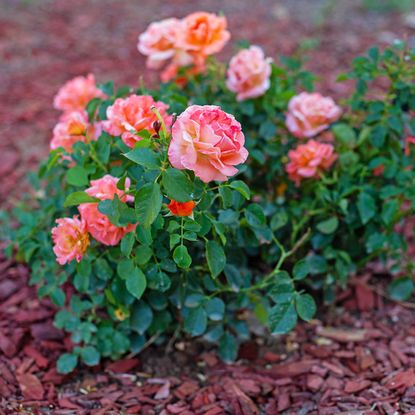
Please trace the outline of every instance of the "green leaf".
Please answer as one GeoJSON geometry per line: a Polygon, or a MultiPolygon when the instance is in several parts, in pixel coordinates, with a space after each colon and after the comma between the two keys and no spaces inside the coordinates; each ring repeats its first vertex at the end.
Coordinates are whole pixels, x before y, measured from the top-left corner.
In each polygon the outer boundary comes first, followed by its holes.
{"type": "Polygon", "coordinates": [[[272,216],[272,217],[270,225],[272,230],[275,231],[281,228],[287,224],[288,222],[288,216],[285,210],[281,210],[277,212],[272,216]]]}
{"type": "Polygon", "coordinates": [[[101,201],[100,199],[93,197],[82,191],[78,191],[68,195],[64,203],[64,207],[67,207],[76,206],[83,203],[96,203],[101,201]]]}
{"type": "Polygon", "coordinates": [[[61,288],[57,287],[55,287],[50,294],[50,297],[52,301],[55,305],[59,307],[63,307],[65,304],[65,294],[61,288]]]}
{"type": "Polygon", "coordinates": [[[88,121],[92,123],[96,111],[101,102],[101,99],[99,98],[93,98],[93,99],[89,101],[86,107],[86,109],[88,116],[88,121]]]}
{"type": "Polygon", "coordinates": [[[107,281],[111,278],[113,274],[113,270],[112,269],[108,263],[104,258],[98,258],[95,262],[93,266],[94,272],[97,277],[102,280],[107,281]]]}
{"type": "Polygon", "coordinates": [[[387,225],[388,225],[392,224],[395,216],[399,209],[399,204],[397,200],[396,199],[392,199],[383,204],[382,209],[381,215],[383,222],[387,225]]]}
{"type": "Polygon", "coordinates": [[[275,277],[275,283],[271,289],[268,294],[272,299],[275,303],[285,303],[291,301],[294,295],[295,290],[294,285],[289,274],[285,271],[280,271],[275,277]]]}
{"type": "Polygon", "coordinates": [[[326,234],[331,234],[335,232],[338,227],[339,223],[337,217],[333,217],[328,219],[317,224],[317,228],[321,233],[326,234]]]}
{"type": "Polygon", "coordinates": [[[160,169],[161,165],[160,162],[160,158],[158,154],[148,148],[136,148],[124,154],[125,157],[133,162],[146,168],[152,170],[160,169]]]}
{"type": "Polygon", "coordinates": [[[226,264],[226,258],[225,253],[223,249],[219,244],[219,243],[213,240],[206,241],[206,257],[208,264],[209,269],[213,278],[216,278],[223,270],[226,264]]]}
{"type": "Polygon", "coordinates": [[[135,240],[135,237],[134,232],[130,232],[126,234],[121,241],[120,248],[122,253],[126,256],[130,256],[135,240]]]}
{"type": "Polygon", "coordinates": [[[137,218],[139,223],[144,227],[148,227],[154,222],[158,215],[160,211],[162,204],[162,197],[159,184],[155,183],[148,183],[139,189],[136,195],[135,200],[135,206],[137,218]]]}
{"type": "Polygon", "coordinates": [[[89,184],[88,173],[83,167],[79,166],[74,166],[67,171],[67,180],[68,184],[75,186],[85,186],[89,184]]]}
{"type": "Polygon", "coordinates": [[[306,321],[310,321],[314,316],[316,312],[317,307],[315,302],[313,298],[310,294],[300,294],[296,299],[296,309],[298,314],[302,319],[306,321]]]}
{"type": "Polygon", "coordinates": [[[291,301],[290,303],[282,303],[278,304],[271,308],[269,316],[269,326],[272,334],[286,334],[294,328],[297,323],[297,315],[296,310],[294,305],[291,301]]]}
{"type": "Polygon", "coordinates": [[[144,292],[146,288],[147,284],[146,278],[143,272],[139,268],[135,267],[133,273],[128,276],[126,280],[126,287],[130,294],[132,294],[135,298],[140,299],[144,292]]]}
{"type": "Polygon", "coordinates": [[[111,223],[117,226],[126,226],[129,224],[136,223],[137,219],[135,211],[131,208],[125,203],[120,200],[116,194],[113,200],[107,199],[102,201],[98,204],[98,208],[99,212],[107,216],[111,223]]]}
{"type": "Polygon", "coordinates": [[[375,126],[371,132],[369,137],[371,142],[375,147],[380,148],[384,145],[387,134],[387,128],[380,124],[375,126]]]}
{"type": "Polygon", "coordinates": [[[327,261],[324,257],[320,255],[312,254],[307,257],[306,260],[308,264],[309,268],[309,272],[310,274],[315,275],[323,273],[327,271],[328,267],[327,261]]]}
{"type": "Polygon", "coordinates": [[[100,354],[95,347],[91,346],[88,346],[81,349],[81,353],[80,355],[82,359],[83,363],[84,363],[89,366],[95,366],[99,363],[100,359],[100,354]]]}
{"type": "Polygon", "coordinates": [[[183,171],[172,168],[168,168],[163,174],[163,188],[168,198],[180,202],[189,202],[192,198],[192,194],[194,190],[194,186],[188,177],[183,171]]]}
{"type": "Polygon", "coordinates": [[[202,307],[191,308],[184,320],[184,330],[188,333],[193,336],[199,336],[203,334],[206,330],[207,324],[207,315],[205,309],[202,307]]]}
{"type": "Polygon", "coordinates": [[[221,338],[219,342],[219,354],[222,360],[227,363],[235,361],[237,357],[238,351],[238,346],[236,340],[234,336],[228,332],[225,332],[221,338]]]}
{"type": "Polygon", "coordinates": [[[341,143],[350,147],[353,147],[357,140],[356,134],[354,130],[348,125],[343,123],[333,125],[332,130],[337,140],[341,142],[341,143]]]}
{"type": "Polygon", "coordinates": [[[57,362],[57,371],[62,374],[67,374],[73,371],[75,368],[78,362],[78,356],[72,353],[65,353],[60,356],[57,362]]]}
{"type": "Polygon", "coordinates": [[[295,264],[293,268],[293,276],[295,280],[301,280],[303,279],[309,274],[310,270],[308,261],[306,259],[302,259],[295,264]]]}
{"type": "Polygon", "coordinates": [[[391,298],[397,301],[405,301],[409,299],[414,291],[414,287],[415,288],[413,279],[409,277],[403,277],[396,279],[389,284],[388,288],[388,292],[391,298]]]}
{"type": "Polygon", "coordinates": [[[250,198],[250,190],[249,188],[243,181],[239,180],[235,180],[229,184],[229,187],[239,192],[245,199],[249,200],[250,198]]]}
{"type": "Polygon", "coordinates": [[[131,328],[140,334],[144,334],[145,332],[150,326],[153,320],[153,313],[152,309],[148,306],[146,302],[141,300],[134,304],[132,311],[130,321],[131,328]]]}
{"type": "Polygon", "coordinates": [[[134,271],[135,266],[133,261],[130,259],[125,258],[118,262],[117,267],[117,273],[121,279],[126,280],[134,271]]]}
{"type": "Polygon", "coordinates": [[[134,252],[135,254],[135,260],[138,265],[143,265],[147,263],[149,261],[153,254],[153,252],[151,248],[145,245],[141,245],[136,248],[134,252]]]}
{"type": "Polygon", "coordinates": [[[205,297],[202,294],[198,293],[192,293],[185,298],[184,305],[188,308],[194,308],[200,306],[203,301],[205,297]]]}
{"type": "Polygon", "coordinates": [[[176,264],[181,268],[189,268],[192,262],[192,259],[189,254],[186,246],[182,245],[178,245],[175,249],[173,253],[173,258],[176,264]]]}
{"type": "Polygon", "coordinates": [[[372,196],[365,192],[361,192],[358,197],[357,205],[360,217],[363,224],[367,223],[375,216],[376,212],[376,205],[375,201],[372,196]]]}
{"type": "Polygon", "coordinates": [[[223,319],[225,311],[225,306],[224,302],[220,299],[216,297],[211,299],[206,303],[205,308],[205,309],[210,320],[215,321],[220,321],[223,319]]]}

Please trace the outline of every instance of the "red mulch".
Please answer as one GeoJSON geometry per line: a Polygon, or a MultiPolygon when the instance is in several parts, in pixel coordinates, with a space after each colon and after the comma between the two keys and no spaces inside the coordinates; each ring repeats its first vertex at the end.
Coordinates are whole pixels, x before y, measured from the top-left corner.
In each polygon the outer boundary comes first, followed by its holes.
{"type": "Polygon", "coordinates": [[[325,314],[324,319],[301,325],[291,334],[275,339],[264,345],[261,339],[246,343],[241,347],[239,359],[234,365],[224,365],[206,345],[193,342],[179,342],[171,353],[165,356],[162,349],[150,348],[137,358],[133,356],[117,362],[105,362],[96,368],[84,368],[71,375],[64,376],[57,374],[55,364],[57,356],[71,347],[70,340],[52,325],[54,307],[47,301],[38,301],[34,288],[27,286],[28,269],[0,256],[0,414],[120,414],[197,414],[214,415],[225,414],[246,415],[287,413],[292,414],[402,414],[415,413],[415,310],[408,305],[388,304],[361,279],[342,295],[335,311],[325,314]]]}

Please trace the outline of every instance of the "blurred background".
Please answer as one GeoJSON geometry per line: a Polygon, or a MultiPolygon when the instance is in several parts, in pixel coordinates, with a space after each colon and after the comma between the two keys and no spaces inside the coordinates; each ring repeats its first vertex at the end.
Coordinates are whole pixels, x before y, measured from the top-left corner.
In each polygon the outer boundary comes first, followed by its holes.
{"type": "Polygon", "coordinates": [[[0,0],[0,54],[1,58],[0,81],[0,205],[10,201],[20,193],[16,185],[29,168],[33,167],[47,152],[52,129],[59,114],[52,107],[52,99],[58,88],[67,80],[77,75],[93,72],[98,82],[114,80],[116,85],[127,84],[136,86],[141,76],[147,85],[157,85],[159,74],[146,71],[143,58],[136,49],[137,37],[150,22],[171,16],[182,17],[191,12],[203,10],[226,14],[233,39],[218,58],[225,61],[235,52],[236,42],[242,40],[262,46],[270,56],[277,60],[279,55],[302,51],[309,56],[307,67],[319,76],[319,90],[339,98],[343,95],[345,86],[335,82],[337,75],[348,68],[352,58],[372,45],[386,46],[398,38],[405,38],[414,48],[415,44],[415,0],[257,0],[253,2],[245,0],[0,0]]]}

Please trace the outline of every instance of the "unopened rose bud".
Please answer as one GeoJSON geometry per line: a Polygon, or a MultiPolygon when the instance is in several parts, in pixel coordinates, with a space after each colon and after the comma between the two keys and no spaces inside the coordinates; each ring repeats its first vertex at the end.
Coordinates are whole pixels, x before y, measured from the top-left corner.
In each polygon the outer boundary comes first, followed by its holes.
{"type": "Polygon", "coordinates": [[[157,120],[153,122],[153,128],[155,132],[156,135],[158,135],[162,125],[160,121],[158,120],[157,120]]]}

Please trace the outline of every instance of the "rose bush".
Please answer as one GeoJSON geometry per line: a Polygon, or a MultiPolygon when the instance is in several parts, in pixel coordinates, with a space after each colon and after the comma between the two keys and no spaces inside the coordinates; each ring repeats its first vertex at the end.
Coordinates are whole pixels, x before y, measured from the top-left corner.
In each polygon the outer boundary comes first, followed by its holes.
{"type": "Polygon", "coordinates": [[[221,356],[226,360],[236,359],[238,343],[250,337],[250,315],[267,326],[273,335],[291,331],[299,318],[310,321],[317,309],[310,290],[330,302],[338,289],[345,286],[350,275],[358,273],[370,260],[380,259],[397,277],[390,286],[391,297],[406,300],[413,292],[412,266],[399,225],[414,212],[415,186],[413,139],[415,128],[414,54],[401,43],[382,52],[375,48],[353,62],[353,70],[340,79],[355,81],[356,90],[342,103],[313,91],[314,76],[302,69],[299,58],[269,59],[257,45],[238,52],[227,67],[211,58],[230,40],[225,17],[207,13],[195,13],[182,19],[169,19],[151,24],[139,38],[138,50],[146,55],[149,68],[164,69],[161,78],[170,80],[156,90],[124,88],[116,90],[111,82],[97,85],[93,76],[75,78],[60,89],[53,104],[63,112],[53,134],[49,158],[43,163],[37,175],[30,176],[34,192],[11,212],[20,224],[14,228],[6,225],[12,220],[3,212],[3,231],[11,242],[7,251],[28,263],[40,297],[48,296],[60,308],[55,319],[56,326],[70,332],[74,350],[59,359],[58,370],[69,373],[79,361],[95,366],[102,357],[116,358],[127,352],[136,353],[152,343],[163,343],[180,335],[199,336],[218,345],[221,356]],[[387,89],[375,89],[379,78],[389,80],[387,89]]]}
{"type": "MultiPolygon", "coordinates": [[[[397,42],[382,52],[377,48],[369,49],[368,55],[355,58],[351,72],[339,76],[339,82],[352,81],[356,88],[341,102],[335,102],[332,98],[313,91],[315,77],[302,69],[301,56],[275,58],[268,79],[269,87],[263,89],[261,95],[245,99],[235,96],[236,88],[228,81],[236,61],[245,53],[251,56],[250,67],[262,68],[265,54],[258,54],[256,59],[250,52],[253,47],[239,51],[231,60],[227,70],[225,65],[211,59],[207,73],[180,79],[180,90],[194,103],[208,102],[218,105],[235,115],[243,128],[250,157],[241,170],[241,177],[246,180],[277,237],[291,245],[302,231],[309,229],[311,236],[306,244],[290,259],[294,262],[303,257],[309,266],[310,278],[305,278],[303,282],[307,287],[323,291],[325,301],[332,302],[337,288],[345,287],[349,276],[359,273],[368,262],[379,259],[396,278],[390,286],[390,296],[407,300],[413,293],[414,286],[411,276],[412,262],[406,253],[406,241],[400,230],[402,222],[414,212],[414,175],[412,167],[415,153],[411,150],[411,137],[414,133],[415,86],[411,80],[415,72],[415,53],[403,42],[397,42]]],[[[280,252],[273,246],[264,245],[260,251],[248,251],[272,266],[280,252]]],[[[163,86],[162,90],[172,94],[176,87],[173,83],[163,86]]],[[[242,65],[241,74],[250,72],[242,65]]]]}

